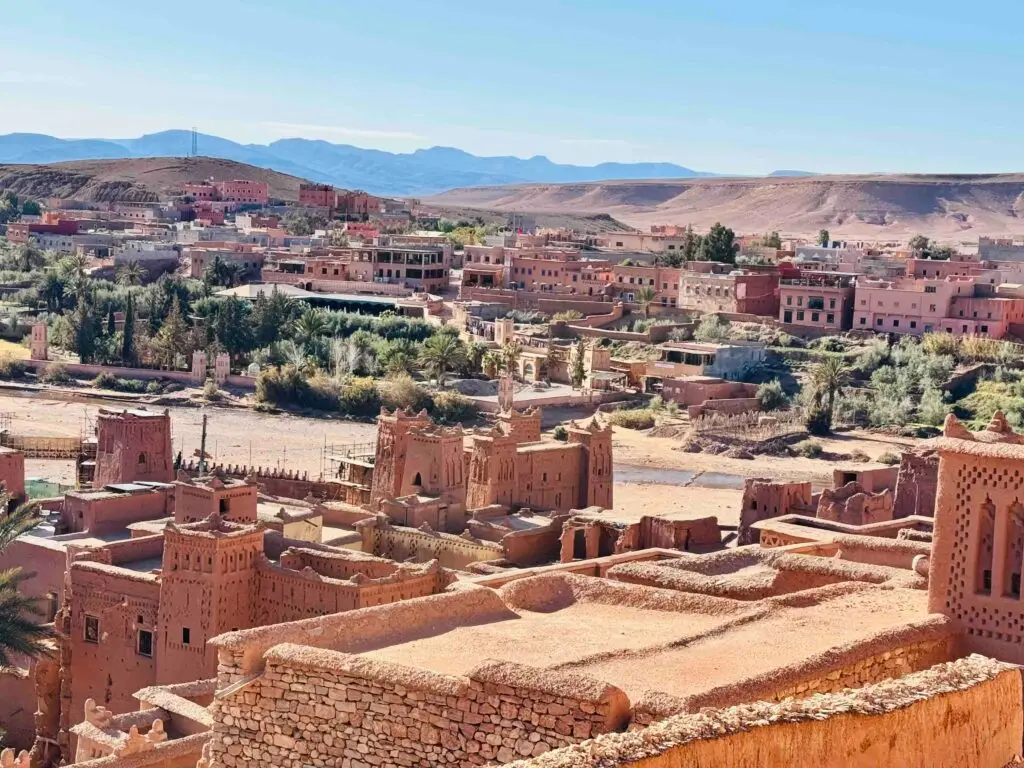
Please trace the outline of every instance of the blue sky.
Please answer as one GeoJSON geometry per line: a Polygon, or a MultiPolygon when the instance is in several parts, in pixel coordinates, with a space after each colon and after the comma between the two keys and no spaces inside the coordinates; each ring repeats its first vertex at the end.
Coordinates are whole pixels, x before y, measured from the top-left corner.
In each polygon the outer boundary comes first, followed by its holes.
{"type": "Polygon", "coordinates": [[[521,0],[515,3],[312,0],[217,0],[152,3],[135,0],[54,0],[44,5],[0,0],[0,133],[27,131],[67,137],[128,137],[169,128],[191,127],[246,143],[300,136],[395,151],[448,144],[479,154],[547,155],[558,162],[664,161],[722,173],[762,173],[780,168],[835,172],[987,172],[1024,170],[1024,97],[1022,93],[1024,2],[921,0],[723,0],[712,2],[633,0],[521,0]]]}

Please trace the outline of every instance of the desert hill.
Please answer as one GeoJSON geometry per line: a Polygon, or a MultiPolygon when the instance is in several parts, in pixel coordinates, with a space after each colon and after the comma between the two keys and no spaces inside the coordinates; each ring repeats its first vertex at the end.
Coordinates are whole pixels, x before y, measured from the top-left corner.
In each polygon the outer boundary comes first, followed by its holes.
{"type": "Polygon", "coordinates": [[[593,215],[603,213],[642,229],[652,224],[692,224],[700,230],[719,220],[741,233],[777,230],[786,235],[814,235],[821,229],[828,229],[833,236],[873,239],[902,238],[918,233],[946,240],[972,240],[979,235],[1024,234],[1024,174],[989,175],[901,175],[683,179],[668,181],[614,181],[577,184],[533,184],[457,189],[424,200],[434,205],[529,213],[593,215]]]}
{"type": "Polygon", "coordinates": [[[10,189],[20,195],[38,199],[52,197],[97,202],[137,202],[154,201],[180,189],[183,183],[207,180],[243,179],[268,182],[271,198],[293,201],[298,200],[298,186],[304,179],[232,161],[206,157],[184,158],[169,157],[107,160],[85,160],[42,165],[0,165],[0,189],[10,189]]]}

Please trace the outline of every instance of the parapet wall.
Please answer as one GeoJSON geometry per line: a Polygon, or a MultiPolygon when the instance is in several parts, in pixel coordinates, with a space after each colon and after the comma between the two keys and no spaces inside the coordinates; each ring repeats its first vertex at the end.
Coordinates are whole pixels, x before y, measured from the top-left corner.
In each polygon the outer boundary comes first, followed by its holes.
{"type": "MultiPolygon", "coordinates": [[[[379,525],[370,529],[372,548],[364,542],[364,551],[400,562],[408,561],[419,562],[437,560],[442,567],[460,569],[473,562],[495,560],[505,558],[504,549],[501,545],[460,535],[442,533],[399,526],[379,525]]],[[[368,534],[364,528],[364,537],[368,534]]]]}
{"type": "MultiPolygon", "coordinates": [[[[304,499],[311,496],[323,500],[335,500],[344,499],[346,486],[336,482],[309,479],[308,473],[272,467],[215,464],[207,467],[207,474],[212,472],[238,479],[252,477],[264,492],[270,495],[294,499],[304,499]]],[[[182,464],[181,469],[193,477],[199,474],[198,462],[194,458],[182,464]]]]}
{"type": "Polygon", "coordinates": [[[618,765],[633,768],[695,768],[718,765],[745,768],[776,765],[792,768],[874,768],[887,765],[938,768],[1001,768],[1020,753],[1024,715],[1021,704],[1022,683],[1019,670],[977,655],[897,680],[802,702],[759,702],[675,717],[641,731],[603,735],[585,743],[512,764],[509,768],[610,768],[618,765]]]}
{"type": "MultiPolygon", "coordinates": [[[[210,743],[210,768],[238,766],[233,754],[238,748],[248,757],[246,765],[271,765],[277,768],[305,768],[316,760],[325,765],[433,766],[437,765],[475,766],[541,754],[622,727],[629,715],[629,701],[616,687],[584,677],[541,670],[510,663],[487,662],[460,678],[331,651],[287,644],[274,647],[266,655],[267,665],[261,677],[251,685],[214,703],[219,738],[210,743]]],[[[221,670],[231,676],[241,670],[221,670]]]]}

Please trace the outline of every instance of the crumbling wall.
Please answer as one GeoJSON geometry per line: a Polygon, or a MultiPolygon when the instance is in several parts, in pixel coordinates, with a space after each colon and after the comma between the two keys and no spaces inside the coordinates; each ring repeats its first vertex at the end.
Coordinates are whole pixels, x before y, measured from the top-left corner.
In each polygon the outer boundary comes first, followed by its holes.
{"type": "Polygon", "coordinates": [[[818,518],[857,526],[892,520],[893,502],[893,494],[887,489],[875,494],[866,492],[858,482],[850,482],[840,488],[824,489],[820,495],[817,513],[818,518]]]}
{"type": "Polygon", "coordinates": [[[788,514],[795,505],[806,507],[812,503],[812,484],[808,482],[797,482],[793,483],[777,482],[761,478],[747,478],[744,483],[744,492],[738,530],[738,544],[743,545],[757,543],[759,532],[751,527],[755,522],[788,514]]]}
{"type": "Polygon", "coordinates": [[[1020,753],[1023,718],[1020,671],[977,655],[910,676],[862,689],[800,702],[771,703],[759,702],[675,717],[640,731],[600,736],[588,742],[513,764],[509,768],[608,768],[619,765],[634,768],[696,768],[723,764],[736,768],[783,765],[789,768],[873,768],[886,765],[925,768],[1001,768],[1020,753]]]}
{"type": "Polygon", "coordinates": [[[505,552],[500,545],[471,538],[464,535],[459,536],[432,531],[380,524],[363,524],[364,537],[369,528],[371,540],[369,547],[364,544],[364,551],[400,562],[426,562],[436,559],[442,567],[460,569],[473,562],[502,559],[505,552]]]}
{"type": "Polygon", "coordinates": [[[934,517],[938,483],[939,456],[933,453],[920,454],[908,452],[903,454],[899,468],[894,501],[893,517],[897,519],[915,515],[934,517]]]}
{"type": "MultiPolygon", "coordinates": [[[[437,765],[476,766],[536,755],[620,728],[629,716],[629,702],[622,690],[589,678],[497,662],[485,663],[464,677],[443,675],[322,649],[285,644],[266,652],[266,667],[257,682],[214,703],[217,738],[210,745],[210,768],[245,765],[302,768],[321,760],[326,765],[424,766],[437,765]],[[240,751],[246,762],[240,763],[234,755],[240,751]]],[[[220,677],[233,678],[241,674],[222,653],[220,677]]]]}

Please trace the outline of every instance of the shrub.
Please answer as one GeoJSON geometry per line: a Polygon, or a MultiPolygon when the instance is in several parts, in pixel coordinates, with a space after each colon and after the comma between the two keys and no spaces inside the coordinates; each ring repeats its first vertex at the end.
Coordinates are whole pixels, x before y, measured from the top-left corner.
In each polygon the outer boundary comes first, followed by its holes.
{"type": "Polygon", "coordinates": [[[479,411],[477,404],[467,397],[455,391],[444,391],[434,394],[431,410],[432,415],[438,422],[446,424],[465,424],[473,421],[477,418],[479,411]]]}
{"type": "Polygon", "coordinates": [[[552,435],[554,439],[560,441],[564,442],[568,441],[568,437],[569,437],[567,429],[564,425],[557,425],[554,429],[552,435]]]}
{"type": "Polygon", "coordinates": [[[407,373],[399,373],[380,381],[377,385],[378,392],[381,403],[391,409],[402,408],[415,412],[429,407],[431,398],[428,392],[407,373]]]}
{"type": "Polygon", "coordinates": [[[8,356],[0,357],[0,378],[5,379],[19,379],[24,377],[28,367],[21,361],[8,356]]]}
{"type": "Polygon", "coordinates": [[[69,384],[75,381],[67,371],[66,367],[59,363],[51,363],[43,372],[40,376],[40,380],[49,384],[69,384]]]}
{"type": "Polygon", "coordinates": [[[646,408],[639,409],[627,409],[614,411],[609,416],[610,423],[620,427],[637,430],[642,430],[652,428],[655,424],[655,416],[653,410],[646,408]]]}
{"type": "Polygon", "coordinates": [[[951,334],[945,333],[926,333],[922,339],[922,346],[925,352],[929,355],[938,355],[956,357],[958,350],[958,339],[951,334]]]}
{"type": "Polygon", "coordinates": [[[819,436],[831,433],[831,421],[827,410],[823,408],[812,408],[807,413],[805,420],[805,426],[810,434],[819,436]]]}
{"type": "Polygon", "coordinates": [[[580,312],[576,310],[565,310],[567,311],[557,312],[551,316],[551,322],[569,322],[582,319],[585,316],[580,312]]]}
{"type": "Polygon", "coordinates": [[[882,454],[877,458],[877,462],[888,465],[892,465],[899,464],[901,460],[900,456],[893,452],[889,451],[882,454]]]}
{"type": "Polygon", "coordinates": [[[116,390],[117,386],[117,378],[112,374],[108,372],[101,372],[92,380],[91,385],[94,387],[102,389],[116,390]]]}
{"type": "Polygon", "coordinates": [[[364,418],[370,418],[379,414],[382,402],[374,379],[369,377],[349,377],[342,385],[338,400],[341,412],[346,415],[364,418]]]}
{"type": "Polygon", "coordinates": [[[840,338],[833,336],[827,336],[817,340],[811,346],[825,352],[836,353],[841,353],[845,351],[845,346],[840,338]]]}
{"type": "Polygon", "coordinates": [[[203,398],[209,401],[215,401],[220,399],[220,392],[217,385],[213,379],[207,379],[203,388],[203,398]]]}
{"type": "MultiPolygon", "coordinates": [[[[261,372],[256,381],[256,401],[280,407],[293,406],[329,411],[339,410],[339,388],[335,382],[320,373],[308,378],[292,365],[286,365],[279,368],[269,368],[261,372]]],[[[376,389],[374,395],[376,400],[376,389]]]]}
{"type": "Polygon", "coordinates": [[[870,462],[870,457],[864,451],[859,449],[856,449],[850,453],[850,461],[862,463],[870,462]]]}
{"type": "Polygon", "coordinates": [[[942,392],[937,387],[927,387],[922,394],[917,412],[917,417],[920,422],[932,426],[939,426],[943,423],[951,408],[945,403],[942,392]]]}
{"type": "Polygon", "coordinates": [[[823,452],[823,448],[820,443],[812,440],[806,440],[797,444],[794,448],[798,455],[807,458],[819,458],[823,452]]]}
{"type": "Polygon", "coordinates": [[[888,361],[890,352],[888,342],[883,338],[879,338],[874,341],[861,352],[854,365],[854,369],[865,376],[869,376],[876,370],[888,361]]]}
{"type": "Polygon", "coordinates": [[[706,315],[701,320],[694,334],[694,338],[699,341],[709,342],[718,341],[724,341],[729,339],[730,331],[728,323],[723,321],[716,315],[706,315]]]}
{"type": "Polygon", "coordinates": [[[144,381],[137,379],[122,379],[118,378],[116,381],[115,388],[119,391],[130,393],[143,393],[146,389],[146,384],[144,381]]]}
{"type": "Polygon", "coordinates": [[[151,380],[146,387],[146,392],[149,394],[157,394],[161,392],[162,388],[162,383],[157,380],[151,380]]]}
{"type": "Polygon", "coordinates": [[[760,403],[761,409],[765,411],[771,411],[786,407],[790,402],[782,387],[781,383],[777,378],[771,381],[761,384],[757,389],[756,396],[760,403]]]}

